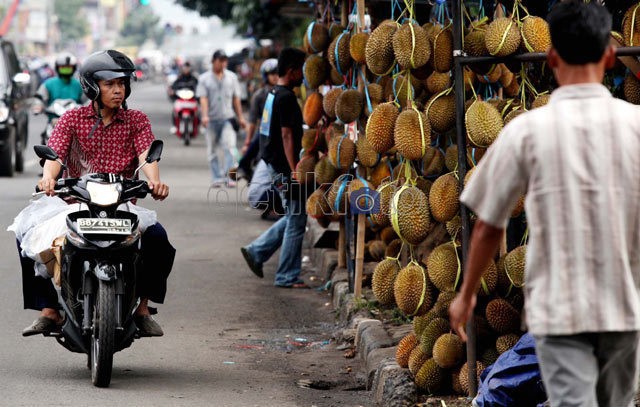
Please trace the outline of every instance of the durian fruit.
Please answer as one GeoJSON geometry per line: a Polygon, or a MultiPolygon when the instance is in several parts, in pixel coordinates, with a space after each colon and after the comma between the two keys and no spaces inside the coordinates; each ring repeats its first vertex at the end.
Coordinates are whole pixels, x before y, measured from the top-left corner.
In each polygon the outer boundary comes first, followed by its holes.
{"type": "Polygon", "coordinates": [[[395,100],[402,107],[410,107],[410,103],[413,99],[413,96],[417,93],[413,85],[411,78],[407,79],[407,75],[398,75],[398,76],[387,82],[386,81],[384,93],[387,99],[395,100]]]}
{"type": "Polygon", "coordinates": [[[427,63],[431,55],[431,46],[428,39],[426,31],[422,27],[415,23],[410,22],[406,22],[397,29],[392,39],[394,54],[399,65],[404,69],[413,69],[421,67],[427,63]]]}
{"type": "Polygon", "coordinates": [[[353,164],[355,160],[356,150],[355,144],[348,136],[344,135],[340,137],[334,137],[330,142],[328,148],[328,156],[332,164],[339,170],[348,170],[353,164]]]}
{"type": "MultiPolygon", "coordinates": [[[[469,375],[469,367],[468,363],[465,363],[460,370],[459,377],[460,384],[464,394],[469,395],[469,379],[468,381],[469,375]]],[[[480,377],[482,373],[486,367],[482,362],[478,361],[476,363],[476,376],[477,374],[476,382],[480,384],[480,377]]]]}
{"type": "Polygon", "coordinates": [[[514,347],[520,339],[518,335],[514,334],[509,334],[500,336],[496,340],[496,350],[500,355],[514,347]]]}
{"type": "Polygon", "coordinates": [[[399,115],[398,107],[392,102],[380,103],[374,110],[368,119],[365,131],[367,140],[375,151],[379,153],[385,153],[393,147],[394,143],[394,135],[395,123],[399,115]]]}
{"type": "Polygon", "coordinates": [[[308,129],[304,130],[301,142],[302,146],[302,149],[306,152],[314,149],[318,138],[319,138],[319,129],[313,128],[308,129]]]}
{"type": "Polygon", "coordinates": [[[411,262],[399,271],[394,283],[394,295],[397,306],[405,315],[420,315],[426,313],[428,309],[432,306],[435,299],[432,286],[430,286],[423,267],[415,262],[411,262]]]}
{"type": "Polygon", "coordinates": [[[503,72],[502,64],[498,64],[493,66],[488,72],[481,75],[479,73],[477,76],[478,81],[485,84],[489,83],[493,84],[499,82],[503,72]]]}
{"type": "Polygon", "coordinates": [[[483,273],[481,277],[481,284],[478,290],[478,296],[482,297],[486,297],[494,293],[496,289],[498,280],[498,274],[495,262],[491,261],[488,266],[483,273]]]}
{"type": "Polygon", "coordinates": [[[473,87],[475,86],[476,80],[476,76],[474,72],[472,71],[470,67],[465,67],[463,73],[463,79],[465,90],[465,91],[470,92],[473,87]]]}
{"type": "Polygon", "coordinates": [[[456,144],[452,144],[447,147],[444,154],[445,166],[448,171],[452,172],[457,170],[458,166],[458,149],[456,144]]]}
{"type": "Polygon", "coordinates": [[[409,358],[408,365],[409,370],[411,374],[415,375],[421,367],[429,358],[421,349],[420,346],[416,346],[411,353],[409,358]]]}
{"type": "Polygon", "coordinates": [[[433,56],[431,60],[434,70],[442,73],[450,71],[453,66],[453,36],[451,27],[438,26],[433,27],[432,36],[432,48],[433,56]]]}
{"type": "Polygon", "coordinates": [[[335,110],[338,98],[342,94],[343,90],[340,88],[332,88],[324,95],[323,102],[323,108],[326,115],[333,120],[336,119],[336,110],[335,110]]]}
{"type": "Polygon", "coordinates": [[[433,314],[428,313],[414,317],[412,323],[413,328],[413,332],[419,339],[426,328],[433,319],[433,314]]]}
{"type": "MultiPolygon", "coordinates": [[[[502,68],[501,77],[500,75],[499,81],[500,85],[504,88],[508,87],[515,78],[515,74],[511,71],[503,64],[501,64],[502,68]]],[[[505,100],[503,99],[496,99],[499,100],[505,100]]],[[[498,109],[499,111],[502,109],[498,109]]]]}
{"type": "Polygon", "coordinates": [[[624,45],[629,46],[640,46],[640,4],[636,3],[631,6],[625,13],[622,23],[622,33],[624,40],[624,45]]]}
{"type": "Polygon", "coordinates": [[[534,100],[531,105],[531,110],[541,107],[549,103],[550,98],[550,94],[542,94],[537,96],[534,100]]]}
{"type": "Polygon", "coordinates": [[[457,367],[465,358],[463,343],[459,337],[455,334],[447,333],[438,338],[435,343],[432,350],[433,358],[439,367],[446,369],[457,367]]]}
{"type": "Polygon", "coordinates": [[[506,273],[504,265],[504,261],[506,256],[506,254],[499,258],[496,262],[496,267],[498,275],[497,291],[499,295],[504,296],[510,291],[511,287],[511,283],[506,273]]]}
{"type": "Polygon", "coordinates": [[[376,166],[380,161],[381,156],[373,148],[368,141],[366,137],[360,136],[356,141],[357,161],[362,165],[366,167],[372,168],[376,166]]]}
{"type": "MultiPolygon", "coordinates": [[[[389,165],[389,161],[387,157],[382,157],[380,161],[370,172],[369,176],[370,180],[374,186],[379,187],[383,182],[391,180],[392,173],[389,165]]],[[[370,140],[367,138],[368,142],[370,140]]]]}
{"type": "Polygon", "coordinates": [[[322,188],[318,188],[310,195],[307,201],[306,209],[306,213],[310,216],[315,219],[319,219],[331,215],[331,209],[326,195],[326,191],[322,188]]]}
{"type": "Polygon", "coordinates": [[[318,92],[312,92],[307,98],[304,105],[303,114],[303,118],[306,124],[310,127],[314,127],[322,117],[323,111],[323,104],[322,106],[323,96],[318,92]]]}
{"type": "Polygon", "coordinates": [[[328,69],[328,73],[327,75],[332,85],[337,86],[341,86],[345,84],[345,76],[341,75],[335,68],[329,65],[328,60],[327,63],[328,69]]]}
{"type": "Polygon", "coordinates": [[[486,309],[486,319],[490,326],[499,334],[506,334],[519,331],[520,327],[520,313],[504,299],[496,298],[488,303],[486,309]]]}
{"type": "Polygon", "coordinates": [[[405,186],[398,191],[393,195],[390,207],[390,216],[393,227],[400,238],[412,245],[418,245],[427,237],[431,220],[429,210],[428,198],[421,190],[414,186],[405,186]]]}
{"type": "Polygon", "coordinates": [[[400,113],[395,123],[394,134],[395,145],[399,153],[408,160],[417,160],[421,159],[426,151],[426,147],[430,145],[430,139],[431,129],[429,123],[425,114],[415,109],[409,109],[400,113]]]}
{"type": "Polygon", "coordinates": [[[396,353],[396,361],[400,367],[404,368],[408,368],[409,357],[411,353],[415,348],[418,344],[418,339],[416,335],[411,333],[401,339],[397,346],[396,353]]]}
{"type": "Polygon", "coordinates": [[[365,249],[369,256],[372,261],[377,261],[377,262],[381,261],[385,258],[385,254],[387,245],[383,241],[379,240],[372,240],[365,245],[365,249]]]}
{"type": "Polygon", "coordinates": [[[303,155],[299,162],[296,165],[295,170],[292,175],[294,179],[298,181],[301,185],[315,185],[315,167],[318,161],[316,153],[308,153],[303,155]]]}
{"type": "Polygon", "coordinates": [[[361,32],[355,34],[351,36],[349,46],[350,56],[356,63],[361,64],[365,64],[366,62],[365,48],[369,37],[369,33],[361,32]]]}
{"type": "Polygon", "coordinates": [[[395,303],[394,290],[394,282],[400,270],[400,265],[397,260],[388,258],[386,258],[376,265],[372,278],[372,290],[377,300],[384,305],[391,305],[395,303]]]}
{"type": "Polygon", "coordinates": [[[339,23],[335,21],[330,24],[329,29],[329,40],[331,41],[341,34],[344,31],[345,27],[344,27],[339,23]]]}
{"type": "Polygon", "coordinates": [[[455,291],[444,291],[439,293],[436,303],[433,308],[438,315],[443,318],[449,318],[449,309],[451,304],[455,298],[457,294],[455,291]]]}
{"type": "Polygon", "coordinates": [[[334,181],[327,192],[327,198],[332,211],[332,220],[337,220],[339,216],[346,215],[349,203],[348,200],[348,191],[347,186],[352,180],[352,176],[349,174],[343,174],[334,181]]]}
{"type": "Polygon", "coordinates": [[[500,354],[498,352],[495,347],[493,347],[485,349],[480,358],[480,360],[485,366],[489,366],[493,364],[496,361],[500,354]]]}
{"type": "Polygon", "coordinates": [[[429,359],[423,363],[423,364],[415,375],[415,383],[418,388],[428,393],[436,393],[442,390],[446,382],[447,372],[438,366],[434,359],[429,359]]]}
{"type": "Polygon", "coordinates": [[[390,211],[391,200],[396,191],[396,187],[395,183],[389,182],[385,182],[380,184],[377,190],[380,205],[379,206],[379,210],[371,214],[371,220],[377,225],[382,227],[391,226],[391,221],[390,217],[391,209],[390,211]]]}
{"type": "Polygon", "coordinates": [[[437,94],[442,92],[450,88],[452,83],[450,72],[442,73],[435,71],[427,78],[426,83],[427,90],[432,94],[437,94]]]}
{"type": "Polygon", "coordinates": [[[369,96],[371,100],[372,104],[376,105],[382,102],[384,98],[384,90],[382,86],[380,84],[376,83],[371,83],[367,85],[369,96]]]}
{"type": "Polygon", "coordinates": [[[427,103],[426,112],[432,131],[438,134],[446,133],[454,127],[456,122],[455,105],[455,95],[452,93],[448,95],[434,95],[427,103]]]}
{"type": "Polygon", "coordinates": [[[446,228],[448,233],[451,238],[458,236],[460,231],[461,231],[462,225],[461,219],[459,215],[456,215],[454,218],[447,222],[446,223],[446,228]]]}
{"type": "Polygon", "coordinates": [[[526,112],[527,110],[518,107],[510,111],[505,116],[504,120],[504,124],[505,126],[514,119],[520,115],[526,112]]]}
{"type": "Polygon", "coordinates": [[[383,76],[389,74],[395,63],[395,56],[393,48],[393,37],[397,28],[397,22],[390,20],[385,20],[371,33],[366,44],[365,52],[366,62],[367,66],[372,73],[379,76],[383,76]]]}
{"type": "Polygon", "coordinates": [[[528,52],[534,52],[541,53],[546,52],[551,45],[551,41],[549,27],[548,23],[543,18],[535,16],[527,16],[522,20],[521,33],[523,42],[528,52]]]}
{"type": "Polygon", "coordinates": [[[505,272],[511,283],[516,287],[521,287],[524,285],[525,267],[525,259],[527,246],[523,245],[516,248],[506,255],[504,261],[505,272]]]}
{"type": "Polygon", "coordinates": [[[489,54],[485,42],[486,28],[486,24],[476,26],[474,25],[469,33],[466,34],[464,38],[464,52],[470,56],[475,57],[485,56],[489,54]]]}
{"type": "Polygon", "coordinates": [[[304,64],[303,69],[304,78],[309,88],[316,89],[326,81],[328,73],[328,68],[329,66],[327,60],[322,57],[318,55],[310,55],[306,60],[304,64]]]}
{"type": "MultiPolygon", "coordinates": [[[[636,105],[640,104],[640,80],[630,73],[625,77],[623,85],[623,89],[625,100],[631,103],[636,105]]],[[[640,39],[640,32],[639,34],[639,41],[640,39]]],[[[640,41],[638,43],[640,46],[640,41]]]]}
{"type": "Polygon", "coordinates": [[[318,185],[331,184],[335,181],[336,178],[340,175],[340,171],[333,165],[329,159],[329,157],[325,155],[318,162],[315,167],[316,181],[318,185]]]}
{"type": "Polygon", "coordinates": [[[445,167],[445,156],[439,148],[435,147],[429,146],[422,160],[422,174],[425,176],[432,176],[437,175],[441,173],[445,167]]]}
{"type": "Polygon", "coordinates": [[[458,213],[459,207],[459,199],[460,189],[458,181],[454,173],[448,173],[437,178],[431,188],[429,196],[429,204],[433,218],[440,222],[444,223],[452,219],[458,213]]]}
{"type": "Polygon", "coordinates": [[[458,369],[451,372],[451,387],[453,391],[454,394],[459,395],[465,395],[465,393],[461,386],[460,381],[459,375],[460,373],[460,369],[458,369]]]}
{"type": "Polygon", "coordinates": [[[336,69],[341,74],[345,75],[351,67],[353,63],[350,53],[350,33],[342,33],[332,40],[327,50],[327,55],[330,65],[336,69]]]}
{"type": "Polygon", "coordinates": [[[510,18],[504,17],[496,18],[496,19],[487,26],[485,37],[485,44],[488,51],[491,55],[501,57],[511,55],[517,51],[521,42],[521,36],[520,31],[516,22],[510,18]]]}
{"type": "Polygon", "coordinates": [[[396,258],[400,255],[400,252],[402,247],[402,243],[401,239],[398,238],[393,240],[387,245],[387,248],[385,252],[385,256],[387,257],[391,257],[396,258]]]}
{"type": "Polygon", "coordinates": [[[336,118],[345,124],[351,123],[359,118],[362,112],[364,103],[363,97],[360,92],[354,89],[349,89],[342,92],[337,98],[335,108],[336,118]]]}
{"type": "Polygon", "coordinates": [[[322,52],[326,49],[329,43],[329,33],[328,29],[324,24],[314,21],[309,24],[305,33],[303,40],[303,48],[306,52],[310,54],[314,54],[322,52]]]}
{"type": "Polygon", "coordinates": [[[474,146],[484,148],[489,147],[498,136],[504,125],[500,112],[491,104],[485,101],[475,100],[465,114],[465,122],[467,130],[467,135],[469,140],[474,146]]]}
{"type": "Polygon", "coordinates": [[[393,241],[399,238],[393,227],[389,226],[383,228],[380,232],[380,239],[386,243],[388,245],[393,241]]]}
{"type": "Polygon", "coordinates": [[[460,265],[455,246],[451,241],[440,245],[433,249],[427,258],[427,267],[429,279],[439,291],[444,292],[455,291],[455,284],[458,277],[460,265]]]}

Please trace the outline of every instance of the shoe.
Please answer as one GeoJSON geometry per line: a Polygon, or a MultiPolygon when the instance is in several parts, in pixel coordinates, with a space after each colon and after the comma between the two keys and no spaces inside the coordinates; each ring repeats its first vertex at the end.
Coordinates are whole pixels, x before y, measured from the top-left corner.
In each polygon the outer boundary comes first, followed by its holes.
{"type": "Polygon", "coordinates": [[[239,178],[239,168],[237,167],[232,167],[234,168],[230,168],[228,174],[229,179],[233,181],[237,181],[239,178]]]}
{"type": "Polygon", "coordinates": [[[264,278],[263,272],[262,265],[255,262],[255,261],[250,253],[246,247],[241,247],[241,251],[246,262],[249,267],[254,274],[260,278],[264,278]]]}
{"type": "Polygon", "coordinates": [[[134,317],[134,321],[138,329],[138,332],[141,337],[159,337],[164,335],[163,331],[159,324],[149,315],[137,315],[134,317]]]}
{"type": "Polygon", "coordinates": [[[51,318],[44,316],[40,316],[29,326],[22,331],[22,336],[26,337],[41,334],[50,334],[54,332],[59,332],[62,324],[55,323],[57,322],[51,318]]]}
{"type": "Polygon", "coordinates": [[[299,280],[290,285],[280,285],[276,284],[275,286],[281,288],[285,288],[304,289],[308,289],[312,288],[308,285],[302,280],[299,280]]]}
{"type": "Polygon", "coordinates": [[[238,167],[236,171],[236,180],[239,180],[244,178],[247,182],[250,182],[252,177],[252,175],[243,168],[242,167],[238,167]]]}
{"type": "Polygon", "coordinates": [[[210,186],[210,190],[212,188],[222,188],[225,183],[222,181],[213,181],[210,186]]]}
{"type": "Polygon", "coordinates": [[[229,180],[226,182],[226,186],[229,188],[236,188],[237,186],[237,182],[232,180],[229,180]]]}

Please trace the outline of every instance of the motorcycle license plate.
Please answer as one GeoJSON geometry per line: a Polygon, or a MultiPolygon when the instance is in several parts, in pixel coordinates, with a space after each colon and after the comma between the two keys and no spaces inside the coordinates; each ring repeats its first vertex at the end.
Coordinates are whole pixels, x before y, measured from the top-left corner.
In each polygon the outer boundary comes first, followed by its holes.
{"type": "Polygon", "coordinates": [[[130,219],[98,218],[81,218],[77,219],[78,231],[83,234],[112,234],[127,235],[131,234],[132,228],[132,223],[130,219]]]}

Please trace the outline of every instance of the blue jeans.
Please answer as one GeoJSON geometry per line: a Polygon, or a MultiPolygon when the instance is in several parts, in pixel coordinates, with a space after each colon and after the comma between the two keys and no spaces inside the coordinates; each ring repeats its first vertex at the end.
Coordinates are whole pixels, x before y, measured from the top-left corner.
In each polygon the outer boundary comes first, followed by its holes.
{"type": "Polygon", "coordinates": [[[304,199],[294,200],[288,199],[281,191],[281,196],[285,211],[285,216],[280,219],[261,235],[246,247],[255,262],[261,264],[265,262],[281,247],[281,251],[274,284],[278,286],[290,286],[298,282],[301,271],[302,255],[302,246],[307,217],[304,199]]]}
{"type": "Polygon", "coordinates": [[[211,120],[206,134],[207,150],[207,158],[209,162],[212,179],[213,182],[220,182],[225,180],[229,171],[233,166],[235,162],[234,153],[236,149],[236,133],[228,120],[211,120]]]}

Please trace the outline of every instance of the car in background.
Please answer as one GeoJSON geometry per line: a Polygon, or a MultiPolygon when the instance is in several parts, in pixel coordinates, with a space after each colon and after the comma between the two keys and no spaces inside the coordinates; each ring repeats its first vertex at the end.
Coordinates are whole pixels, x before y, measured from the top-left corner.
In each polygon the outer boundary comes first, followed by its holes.
{"type": "Polygon", "coordinates": [[[31,76],[23,71],[13,45],[10,41],[0,38],[0,176],[13,176],[14,172],[22,172],[24,168],[24,153],[27,146],[28,136],[29,106],[29,99],[31,95],[31,76]]]}

